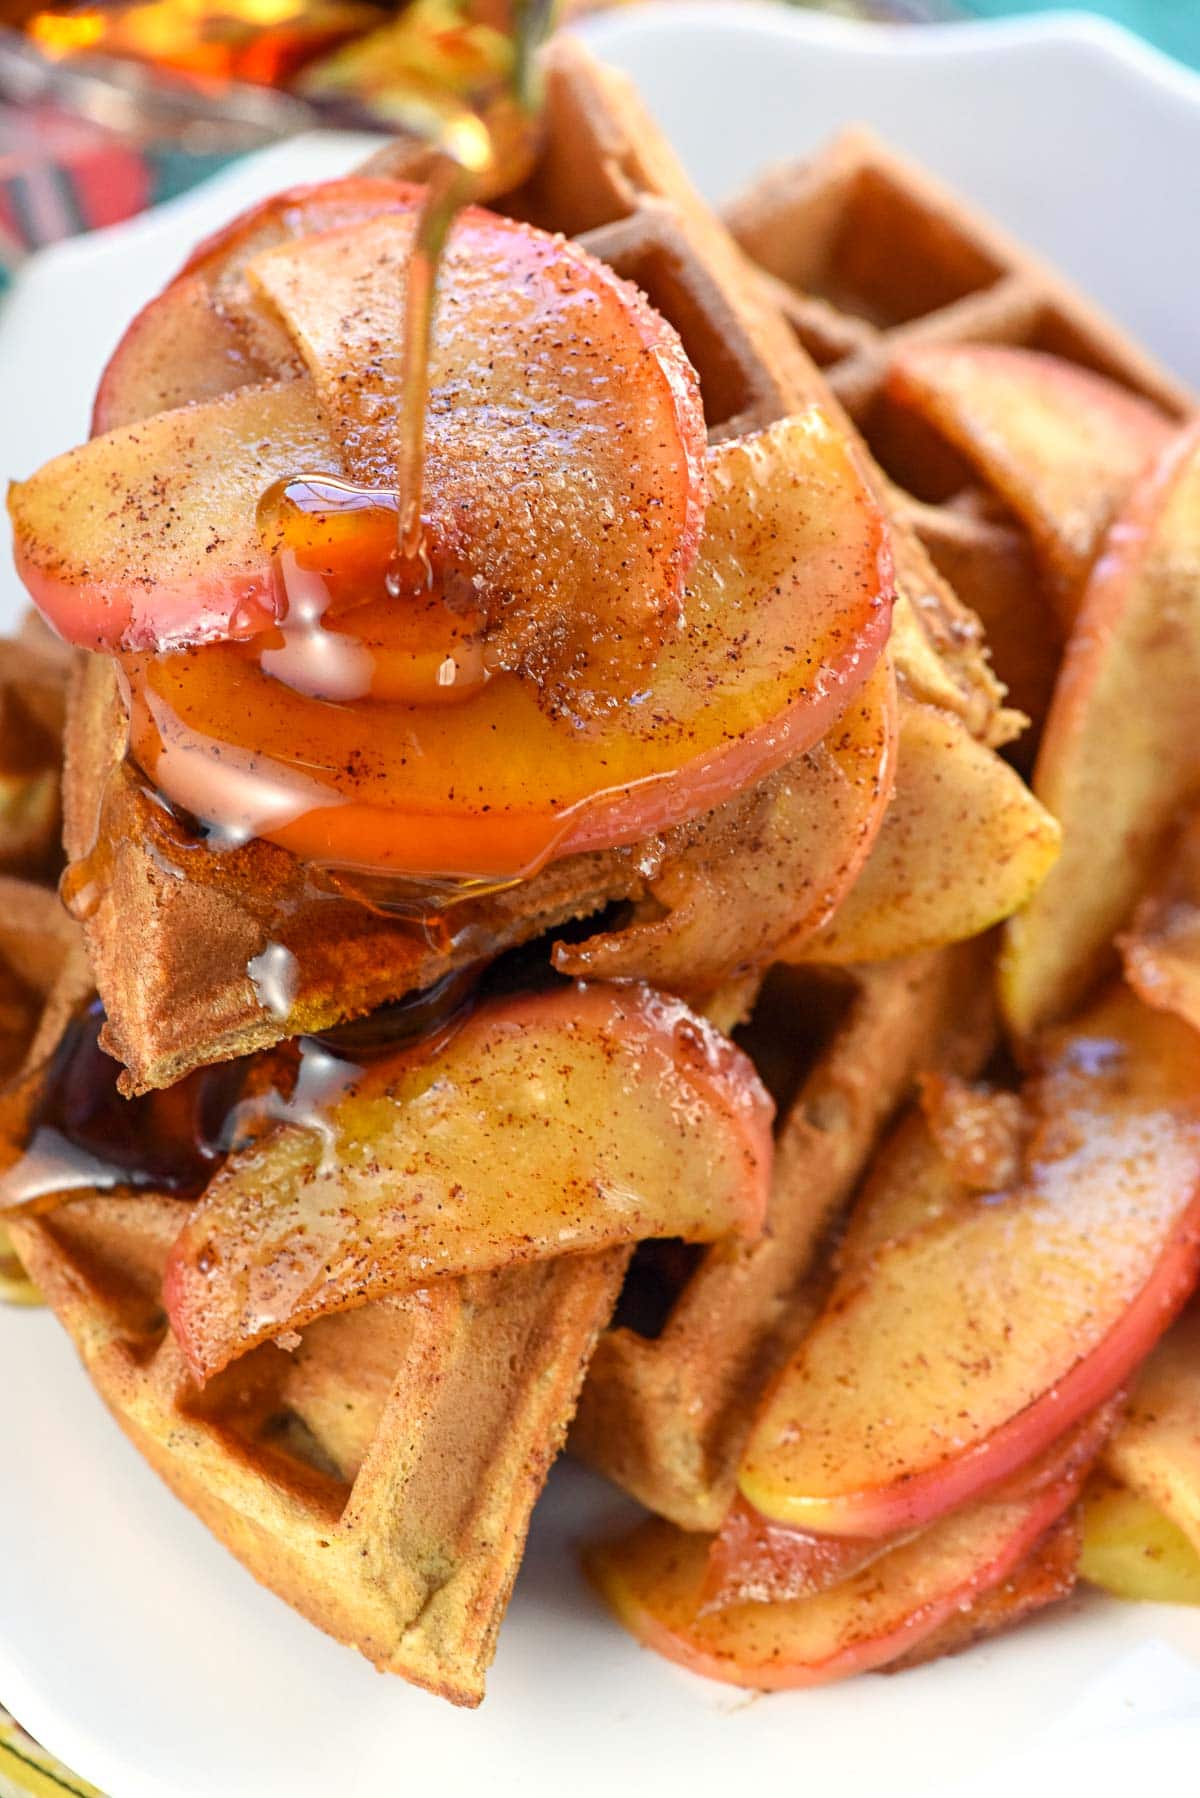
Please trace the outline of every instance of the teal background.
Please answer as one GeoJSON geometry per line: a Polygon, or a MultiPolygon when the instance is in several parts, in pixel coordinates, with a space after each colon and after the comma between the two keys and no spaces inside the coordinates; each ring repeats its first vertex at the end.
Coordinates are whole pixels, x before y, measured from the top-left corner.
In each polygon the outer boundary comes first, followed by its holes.
{"type": "MultiPolygon", "coordinates": [[[[1162,49],[1200,69],[1200,0],[1091,0],[1089,4],[1078,9],[1093,12],[1122,23],[1162,49]]],[[[1042,0],[958,0],[964,12],[982,17],[1000,17],[1053,10],[1042,0]]]]}

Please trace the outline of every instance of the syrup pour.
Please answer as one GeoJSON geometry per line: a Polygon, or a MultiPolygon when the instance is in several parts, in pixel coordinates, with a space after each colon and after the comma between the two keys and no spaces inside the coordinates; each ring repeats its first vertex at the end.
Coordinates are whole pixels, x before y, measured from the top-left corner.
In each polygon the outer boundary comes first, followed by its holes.
{"type": "Polygon", "coordinates": [[[326,1115],[334,1101],[353,1086],[367,1064],[424,1040],[432,1054],[467,1013],[482,971],[477,963],[364,1018],[319,1037],[302,1037],[276,1049],[194,1071],[173,1087],[126,1100],[117,1089],[120,1065],[99,1046],[105,1018],[100,1000],[93,998],[78,1009],[38,1077],[23,1148],[0,1178],[0,1217],[7,1211],[45,1212],[71,1197],[104,1192],[153,1192],[184,1200],[198,1198],[226,1157],[278,1123],[300,1125],[327,1136],[326,1115]]]}

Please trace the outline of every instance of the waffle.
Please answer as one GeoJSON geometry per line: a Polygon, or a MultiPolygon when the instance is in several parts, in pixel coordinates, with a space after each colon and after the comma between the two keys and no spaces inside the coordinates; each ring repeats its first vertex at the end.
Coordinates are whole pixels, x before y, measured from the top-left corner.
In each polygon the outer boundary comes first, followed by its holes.
{"type": "Polygon", "coordinates": [[[974,479],[967,465],[942,437],[887,394],[885,376],[896,352],[925,342],[1006,344],[1041,350],[1105,375],[1179,420],[1194,408],[1194,398],[1092,303],[922,170],[858,127],[841,134],[809,161],[780,166],[761,177],[727,212],[728,227],[757,266],[767,292],[858,427],[893,486],[893,503],[943,576],[984,622],[994,662],[1015,706],[1040,725],[1056,672],[1062,637],[1021,527],[974,479]]]}
{"type": "Polygon", "coordinates": [[[923,1071],[977,1072],[994,1040],[988,985],[990,945],[977,943],[824,977],[815,970],[776,969],[754,1012],[746,1042],[781,1103],[767,1236],[752,1245],[719,1244],[699,1254],[640,1328],[620,1323],[603,1337],[592,1361],[570,1441],[573,1449],[654,1511],[690,1530],[718,1529],[734,1497],[737,1466],[762,1384],[810,1324],[824,1297],[830,1235],[857,1187],[884,1128],[923,1071]]]}
{"type": "Polygon", "coordinates": [[[0,655],[0,873],[37,879],[54,875],[61,864],[61,817],[60,794],[61,747],[71,653],[43,624],[39,617],[31,613],[17,637],[6,642],[0,655]]]}

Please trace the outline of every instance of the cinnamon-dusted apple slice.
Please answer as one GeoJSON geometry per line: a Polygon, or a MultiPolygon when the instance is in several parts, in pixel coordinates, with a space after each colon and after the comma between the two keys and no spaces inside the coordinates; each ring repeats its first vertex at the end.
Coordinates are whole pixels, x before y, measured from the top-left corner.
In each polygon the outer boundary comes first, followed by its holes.
{"type": "Polygon", "coordinates": [[[174,1329],[197,1376],[205,1379],[258,1342],[327,1314],[436,1279],[658,1236],[710,1241],[730,1233],[754,1235],[764,1219],[771,1160],[771,1104],[748,1058],[686,1007],[646,989],[574,986],[545,995],[485,1003],[442,1045],[422,1046],[353,1073],[351,1084],[306,1121],[286,1122],[230,1159],[190,1214],[168,1261],[163,1297],[174,1329]]]}
{"type": "Polygon", "coordinates": [[[587,1559],[592,1580],[620,1619],[641,1642],[692,1671],[733,1685],[763,1690],[811,1687],[882,1667],[910,1653],[983,1594],[1006,1581],[1075,1498],[1080,1479],[1072,1474],[1021,1500],[981,1502],[943,1520],[922,1535],[894,1549],[831,1590],[809,1598],[704,1609],[709,1539],[653,1518],[620,1542],[591,1551],[587,1559]]]}
{"type": "Polygon", "coordinates": [[[741,801],[730,801],[728,828],[714,834],[711,848],[667,864],[627,923],[617,930],[555,948],[554,961],[560,971],[577,977],[609,979],[642,976],[657,986],[694,995],[708,992],[738,966],[761,966],[775,958],[780,942],[805,925],[816,926],[830,916],[862,868],[886,811],[893,787],[897,722],[895,679],[887,654],[822,740],[741,801]]]}
{"type": "Polygon", "coordinates": [[[1193,1306],[1169,1331],[1141,1371],[1132,1393],[1127,1417],[1110,1442],[1105,1457],[1106,1469],[1135,1493],[1158,1508],[1185,1535],[1195,1551],[1200,1554],[1200,1307],[1193,1306]]]}
{"type": "Polygon", "coordinates": [[[1022,1036],[1069,1014],[1113,957],[1112,943],[1158,864],[1166,834],[1200,781],[1200,747],[1195,726],[1200,670],[1200,424],[1178,434],[1129,500],[1093,573],[1066,655],[1043,735],[1033,780],[1034,790],[1063,827],[1064,847],[1058,862],[1029,904],[1009,923],[999,982],[1003,1007],[1014,1030],[1022,1036]]]}
{"type": "MultiPolygon", "coordinates": [[[[705,429],[698,384],[676,333],[632,286],[573,243],[475,208],[458,218],[442,267],[426,422],[425,506],[432,560],[469,583],[497,664],[543,679],[566,677],[584,693],[589,648],[599,636],[629,674],[679,627],[683,584],[695,560],[705,508],[705,429]]],[[[131,478],[124,437],[113,447],[103,438],[44,470],[15,494],[24,578],[63,633],[92,647],[125,648],[203,640],[202,619],[191,639],[179,629],[177,596],[170,636],[132,607],[129,589],[148,579],[170,591],[185,553],[210,587],[225,580],[227,625],[245,635],[244,611],[272,611],[270,532],[263,532],[249,571],[168,511],[145,478],[131,478]]],[[[344,473],[384,493],[395,489],[406,269],[419,211],[420,190],[408,188],[401,209],[259,252],[246,269],[311,364],[332,437],[291,467],[292,474],[344,473]]],[[[242,492],[232,467],[224,496],[249,538],[261,487],[242,492]]]]}
{"type": "Polygon", "coordinates": [[[1200,1267],[1200,1037],[1168,1014],[1151,1011],[1124,989],[1115,989],[1043,1046],[1040,1070],[1025,1092],[1034,1121],[1021,1181],[1007,1192],[982,1196],[915,1234],[885,1244],[843,1282],[767,1398],[744,1457],[738,1481],[743,1495],[762,1514],[807,1530],[878,1537],[927,1523],[1001,1481],[1112,1394],[1153,1347],[1194,1284],[1200,1267]]]}
{"type": "Polygon", "coordinates": [[[1125,1601],[1200,1605],[1200,1552],[1183,1532],[1157,1505],[1118,1483],[1100,1476],[1088,1485],[1082,1506],[1082,1538],[1079,1573],[1082,1579],[1125,1601]]]}
{"type": "Polygon", "coordinates": [[[865,867],[832,917],[817,932],[799,930],[780,952],[789,961],[861,962],[888,959],[976,936],[1024,904],[1045,877],[1058,852],[1059,827],[1012,768],[973,737],[959,717],[905,696],[901,701],[895,792],[865,867]]]}
{"type": "Polygon", "coordinates": [[[300,373],[300,361],[279,321],[254,304],[245,275],[245,264],[262,251],[311,232],[341,228],[391,211],[411,209],[415,195],[409,184],[374,177],[352,176],[286,190],[254,205],[197,247],[178,276],[138,313],[125,332],[102,374],[93,411],[92,432],[94,436],[186,403],[208,399],[276,375],[300,373]]]}
{"type": "Polygon", "coordinates": [[[1126,978],[1147,1004],[1171,1011],[1200,1030],[1200,812],[1190,814],[1165,857],[1161,875],[1137,907],[1129,927],[1118,940],[1126,978]]]}
{"type": "Polygon", "coordinates": [[[1064,623],[1069,627],[1102,535],[1145,464],[1164,447],[1173,427],[1156,407],[1105,377],[1051,355],[1011,346],[934,343],[899,350],[892,361],[887,382],[890,396],[915,410],[954,444],[1027,525],[1064,623]]]}
{"type": "MultiPolygon", "coordinates": [[[[815,407],[750,437],[723,442],[710,452],[710,502],[700,560],[689,584],[684,633],[659,651],[644,691],[592,721],[585,731],[540,704],[530,683],[500,675],[459,706],[378,705],[364,737],[360,707],[316,700],[283,683],[237,645],[210,645],[201,657],[127,658],[133,709],[131,744],[137,761],[174,801],[235,835],[266,836],[306,860],[414,873],[502,876],[532,872],[549,857],[636,841],[739,793],[818,741],[870,675],[887,635],[892,593],[886,527],[843,434],[815,407]]],[[[198,418],[201,407],[168,416],[198,418]]]]}
{"type": "MultiPolygon", "coordinates": [[[[839,1584],[909,1539],[912,1531],[877,1539],[863,1535],[824,1535],[775,1523],[738,1497],[712,1543],[704,1603],[717,1609],[730,1604],[769,1604],[783,1598],[810,1598],[839,1584]]],[[[1121,1399],[1110,1399],[1009,1478],[988,1495],[988,1504],[1023,1500],[1062,1480],[1080,1480],[1095,1463],[1121,1412],[1121,1399]]]]}
{"type": "MultiPolygon", "coordinates": [[[[704,1593],[706,1606],[717,1608],[751,1602],[772,1602],[810,1597],[833,1588],[910,1539],[912,1531],[890,1538],[839,1537],[793,1529],[764,1517],[739,1496],[712,1544],[704,1593]]],[[[1117,1420],[1120,1402],[1108,1402],[1064,1435],[987,1497],[989,1503],[1021,1501],[1064,1479],[1081,1480],[1096,1461],[1117,1420]]]]}

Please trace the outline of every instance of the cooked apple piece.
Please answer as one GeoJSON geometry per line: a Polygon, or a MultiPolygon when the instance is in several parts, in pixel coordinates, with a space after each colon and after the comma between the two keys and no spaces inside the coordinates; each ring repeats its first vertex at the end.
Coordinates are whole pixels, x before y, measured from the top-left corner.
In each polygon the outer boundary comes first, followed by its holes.
{"type": "Polygon", "coordinates": [[[314,1114],[284,1123],[229,1159],[188,1217],[169,1258],[163,1295],[173,1328],[197,1377],[205,1379],[257,1343],[310,1321],[431,1280],[658,1236],[700,1241],[759,1231],[765,1214],[771,1159],[771,1104],[748,1059],[695,1014],[648,989],[573,986],[545,995],[485,1003],[449,1038],[350,1072],[351,1084],[314,1114]]]}
{"type": "Polygon", "coordinates": [[[1076,1495],[1079,1481],[1074,1475],[1021,1500],[977,1504],[937,1523],[928,1532],[894,1549],[831,1590],[809,1598],[768,1603],[748,1603],[710,1611],[703,1608],[709,1539],[653,1518],[620,1542],[593,1550],[586,1559],[592,1580],[620,1619],[640,1641],[692,1671],[734,1685],[765,1690],[810,1687],[887,1665],[915,1648],[986,1591],[1006,1581],[1076,1495]]]}
{"type": "Polygon", "coordinates": [[[1165,858],[1161,876],[1135,910],[1129,927],[1118,940],[1126,978],[1146,1003],[1175,1013],[1195,1028],[1200,1029],[1200,813],[1193,813],[1181,828],[1165,858]]]}
{"type": "Polygon", "coordinates": [[[93,409],[92,435],[99,435],[186,404],[209,400],[270,378],[273,371],[248,352],[233,322],[215,309],[209,285],[196,275],[180,278],[148,304],[133,320],[102,376],[93,409]]]}
{"type": "Polygon", "coordinates": [[[1105,1458],[1107,1469],[1129,1489],[1153,1505],[1181,1531],[1200,1554],[1200,1309],[1194,1306],[1169,1331],[1142,1370],[1134,1387],[1126,1419],[1110,1441],[1105,1458]]]}
{"type": "Polygon", "coordinates": [[[975,936],[1023,905],[1045,877],[1058,851],[1059,827],[1011,767],[971,735],[959,717],[902,696],[895,792],[863,871],[831,919],[818,932],[798,932],[781,950],[781,959],[846,963],[889,959],[975,936]]]}
{"type": "Polygon", "coordinates": [[[1079,1569],[1080,1577],[1123,1600],[1200,1605],[1200,1552],[1178,1526],[1150,1501],[1115,1482],[1101,1478],[1092,1483],[1084,1496],[1082,1548],[1079,1569]]]}
{"type": "MultiPolygon", "coordinates": [[[[762,1516],[739,1495],[713,1542],[704,1594],[705,1605],[717,1608],[749,1602],[768,1602],[805,1598],[833,1588],[913,1537],[911,1531],[880,1539],[829,1535],[795,1529],[762,1516]]],[[[1117,1421],[1118,1405],[1111,1400],[1069,1431],[987,1496],[987,1503],[1017,1502],[1064,1480],[1080,1481],[1097,1460],[1117,1421]]]]}
{"type": "Polygon", "coordinates": [[[911,1650],[881,1670],[890,1676],[963,1651],[980,1642],[1009,1631],[1036,1612],[1069,1596],[1076,1586],[1082,1532],[1077,1505],[1052,1525],[1017,1568],[1003,1582],[986,1590],[911,1650]]]}
{"type": "Polygon", "coordinates": [[[913,409],[949,439],[1026,524],[1065,623],[1069,628],[1103,534],[1143,466],[1164,447],[1173,427],[1156,407],[1106,378],[1057,357],[1018,347],[944,344],[916,345],[896,353],[887,376],[890,396],[913,409]]]}
{"type": "MultiPolygon", "coordinates": [[[[710,452],[712,495],[700,561],[689,585],[686,631],[658,653],[653,677],[638,703],[617,706],[583,730],[540,705],[528,682],[500,675],[458,707],[377,705],[365,740],[360,707],[316,701],[274,679],[238,645],[210,645],[201,657],[127,658],[133,705],[131,744],[140,766],[180,805],[236,834],[264,835],[307,860],[415,873],[502,876],[531,872],[550,857],[632,841],[711,808],[790,761],[821,738],[871,673],[887,635],[891,593],[886,528],[843,433],[814,408],[750,437],[723,442],[710,452]],[[262,805],[263,775],[269,776],[270,807],[262,805]]],[[[169,416],[199,418],[202,407],[169,416]]]]}
{"type": "Polygon", "coordinates": [[[648,896],[621,929],[555,948],[555,966],[576,977],[610,979],[640,976],[663,988],[700,995],[727,979],[730,968],[761,966],[775,959],[780,943],[800,927],[823,923],[853,883],[870,850],[892,793],[897,723],[895,681],[887,655],[821,742],[756,789],[748,800],[729,802],[729,828],[718,831],[702,854],[685,853],[650,883],[648,896]]]}
{"type": "Polygon", "coordinates": [[[1008,1191],[954,1207],[937,1224],[879,1247],[863,1266],[852,1268],[769,1394],[749,1442],[738,1478],[742,1494],[762,1514],[807,1530],[878,1537],[927,1523],[1006,1478],[1114,1392],[1151,1350],[1194,1284],[1200,1264],[1200,1036],[1118,987],[1043,1046],[1040,1068],[1025,1090],[1028,1113],[1035,1121],[1021,1181],[1008,1191]]]}
{"type": "Polygon", "coordinates": [[[843,1284],[868,1264],[878,1249],[911,1236],[949,1216],[971,1208],[972,1193],[939,1146],[919,1108],[913,1107],[900,1119],[877,1152],[854,1203],[836,1254],[836,1265],[843,1284]]]}
{"type": "Polygon", "coordinates": [[[277,375],[300,373],[301,363],[282,324],[253,300],[245,274],[246,263],[264,250],[307,233],[353,225],[388,211],[410,210],[419,194],[409,184],[374,177],[354,176],[282,191],[250,208],[197,247],[178,276],[134,317],[101,376],[93,412],[92,433],[97,435],[185,403],[206,399],[277,375]]]}
{"type": "MultiPolygon", "coordinates": [[[[684,584],[697,555],[706,499],[705,428],[698,384],[677,335],[636,289],[574,243],[471,208],[458,218],[441,273],[426,425],[425,511],[434,566],[471,585],[472,602],[483,614],[494,664],[586,694],[599,643],[605,687],[646,667],[653,648],[679,631],[684,584]]],[[[23,575],[64,635],[92,646],[126,648],[203,640],[205,616],[190,640],[179,630],[180,577],[227,583],[227,621],[242,633],[240,609],[272,611],[270,531],[262,532],[250,570],[168,512],[152,481],[129,466],[127,436],[113,445],[105,437],[42,471],[16,497],[23,575]],[[152,616],[139,627],[128,592],[148,580],[166,589],[173,633],[165,639],[152,616]],[[63,492],[73,473],[84,493],[63,492]],[[85,526],[89,536],[76,543],[71,526],[85,526]]],[[[409,189],[407,208],[261,251],[245,271],[300,343],[332,434],[291,467],[292,475],[342,472],[385,493],[395,490],[407,264],[418,214],[419,191],[409,189]]],[[[234,467],[222,485],[234,530],[255,541],[254,507],[263,490],[234,467]]],[[[241,460],[254,462],[257,438],[248,434],[241,460]]]]}
{"type": "Polygon", "coordinates": [[[1159,862],[1166,835],[1200,780],[1200,745],[1194,723],[1200,677],[1200,424],[1178,435],[1131,496],[1095,569],[1068,647],[1039,750],[1033,790],[1063,827],[1063,854],[1029,904],[1009,924],[1000,977],[1001,1001],[1013,1030],[1022,1037],[1069,1014],[1114,958],[1112,943],[1159,862]]]}
{"type": "MultiPolygon", "coordinates": [[[[632,672],[650,667],[653,651],[680,628],[683,585],[695,561],[705,508],[705,428],[698,384],[677,335],[635,288],[575,244],[471,207],[459,216],[443,257],[425,424],[425,513],[433,557],[471,574],[496,665],[570,692],[574,705],[589,683],[628,690],[632,672]]],[[[417,218],[415,208],[266,250],[247,265],[247,278],[283,321],[312,375],[348,472],[373,487],[394,487],[407,267],[417,218]]]]}

